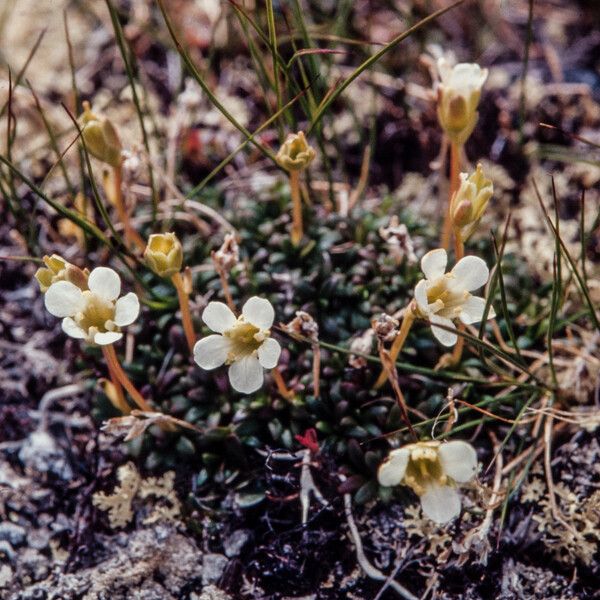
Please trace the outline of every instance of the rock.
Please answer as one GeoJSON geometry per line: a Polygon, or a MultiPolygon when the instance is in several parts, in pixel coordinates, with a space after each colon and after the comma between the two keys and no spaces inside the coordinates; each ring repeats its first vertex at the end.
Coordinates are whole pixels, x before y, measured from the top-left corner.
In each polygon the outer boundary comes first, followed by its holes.
{"type": "Polygon", "coordinates": [[[225,555],[229,558],[237,557],[249,540],[251,536],[251,531],[240,529],[235,531],[225,539],[223,544],[225,555]]]}
{"type": "Polygon", "coordinates": [[[26,535],[26,531],[23,527],[11,522],[0,523],[0,541],[8,541],[13,547],[21,545],[25,541],[26,535]]]}
{"type": "Polygon", "coordinates": [[[9,565],[5,564],[0,566],[0,589],[5,588],[9,586],[13,579],[13,571],[9,565]]]}
{"type": "Polygon", "coordinates": [[[36,550],[31,548],[28,548],[19,554],[18,567],[20,573],[21,579],[29,579],[33,581],[39,581],[46,578],[50,570],[48,558],[36,550]]]}
{"type": "Polygon", "coordinates": [[[227,557],[221,554],[216,553],[204,554],[202,565],[202,581],[204,585],[215,583],[220,579],[227,565],[228,561],[227,557]]]}
{"type": "Polygon", "coordinates": [[[50,472],[65,480],[69,480],[73,478],[73,472],[66,458],[65,452],[58,446],[53,438],[46,431],[34,431],[23,444],[19,453],[19,458],[25,467],[31,470],[41,473],[46,473],[50,472]]]}
{"type": "Polygon", "coordinates": [[[226,593],[215,586],[209,585],[204,588],[200,594],[194,593],[190,594],[190,600],[232,600],[231,596],[226,593]]]}
{"type": "Polygon", "coordinates": [[[16,552],[8,541],[0,541],[0,556],[4,555],[7,558],[12,562],[16,555],[16,552]]]}
{"type": "MultiPolygon", "coordinates": [[[[98,545],[97,556],[103,556],[110,553],[105,560],[100,560],[95,566],[81,569],[74,573],[64,573],[58,568],[44,581],[35,585],[23,586],[26,593],[46,593],[49,600],[176,600],[185,586],[197,584],[199,588],[202,570],[202,554],[192,539],[179,533],[174,525],[157,524],[151,527],[130,532],[121,532],[98,545]]],[[[42,556],[36,550],[27,549],[31,554],[28,563],[31,568],[33,555],[42,556]]],[[[25,597],[22,592],[10,597],[11,600],[23,600],[25,597]]]]}
{"type": "Polygon", "coordinates": [[[48,547],[50,538],[50,532],[46,529],[39,529],[30,531],[27,537],[27,544],[28,546],[37,550],[42,550],[48,547]]]}

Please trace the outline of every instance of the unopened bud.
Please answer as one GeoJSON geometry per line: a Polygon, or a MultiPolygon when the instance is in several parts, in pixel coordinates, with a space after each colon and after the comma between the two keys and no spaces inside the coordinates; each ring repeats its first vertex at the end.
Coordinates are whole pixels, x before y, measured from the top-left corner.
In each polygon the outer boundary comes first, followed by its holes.
{"type": "Polygon", "coordinates": [[[461,63],[451,67],[445,59],[439,59],[438,64],[438,71],[441,80],[437,88],[438,104],[437,111],[440,124],[452,142],[462,146],[472,133],[478,118],[477,109],[481,93],[481,89],[487,77],[487,69],[482,69],[475,63],[461,63]]]}
{"type": "Polygon", "coordinates": [[[119,137],[115,128],[109,119],[105,116],[92,113],[89,102],[83,102],[84,111],[80,118],[82,129],[82,135],[87,151],[96,158],[114,167],[118,167],[121,163],[122,159],[122,147],[119,137]]]}
{"type": "Polygon", "coordinates": [[[316,156],[315,150],[309,145],[303,132],[299,132],[295,134],[290,133],[278,152],[276,157],[279,165],[288,171],[300,171],[306,169],[316,156]]]}
{"type": "Polygon", "coordinates": [[[469,176],[467,173],[460,173],[461,182],[459,188],[452,199],[450,209],[454,226],[457,230],[463,242],[469,238],[477,227],[482,217],[488,203],[493,194],[493,185],[491,180],[486,178],[483,172],[482,164],[478,164],[476,171],[469,176]]]}
{"type": "Polygon", "coordinates": [[[183,260],[183,250],[180,242],[174,233],[165,233],[163,234],[152,234],[148,240],[147,246],[144,252],[144,258],[148,266],[158,275],[162,277],[169,277],[181,271],[183,260]]]}
{"type": "Polygon", "coordinates": [[[87,269],[83,270],[67,261],[55,253],[53,256],[44,256],[43,261],[46,266],[38,269],[34,275],[40,287],[41,292],[45,293],[52,284],[58,281],[69,281],[78,287],[82,290],[87,290],[88,286],[87,282],[89,273],[87,269]]]}

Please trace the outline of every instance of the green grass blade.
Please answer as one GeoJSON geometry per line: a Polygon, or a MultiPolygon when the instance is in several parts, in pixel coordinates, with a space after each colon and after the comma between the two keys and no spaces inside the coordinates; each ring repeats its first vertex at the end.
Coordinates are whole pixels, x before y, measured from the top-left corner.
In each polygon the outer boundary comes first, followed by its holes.
{"type": "Polygon", "coordinates": [[[597,315],[586,284],[579,272],[575,263],[562,239],[560,237],[549,216],[540,194],[538,186],[534,179],[532,179],[533,184],[536,195],[546,221],[555,236],[566,259],[578,283],[581,292],[588,307],[590,316],[596,328],[600,331],[600,322],[597,315]]]}
{"type": "MultiPolygon", "coordinates": [[[[164,20],[172,40],[178,53],[184,62],[192,76],[200,86],[211,102],[235,128],[248,138],[252,137],[250,132],[233,117],[219,101],[210,89],[187,53],[179,41],[166,11],[164,4],[164,0],[157,0],[160,9],[164,20]]],[[[254,139],[250,139],[251,143],[255,146],[266,156],[270,159],[277,165],[278,164],[274,153],[269,149],[254,139]]]]}
{"type": "MultiPolygon", "coordinates": [[[[376,53],[363,62],[357,69],[329,94],[325,98],[317,110],[314,116],[308,132],[309,134],[319,122],[324,115],[331,104],[343,93],[345,89],[365,71],[396,46],[405,39],[432,21],[461,4],[465,0],[459,0],[450,5],[433,13],[395,38],[376,53]]],[[[159,4],[163,1],[159,0],[159,4]]]]}
{"type": "MultiPolygon", "coordinates": [[[[149,136],[146,129],[144,115],[136,88],[134,74],[127,51],[127,45],[122,27],[120,23],[118,14],[111,1],[112,0],[105,0],[107,7],[109,11],[116,39],[125,68],[126,73],[132,92],[132,96],[141,129],[144,147],[148,156],[150,156],[149,136]]],[[[158,208],[158,193],[156,189],[152,167],[148,164],[148,174],[150,185],[152,192],[152,225],[155,222],[158,208]]]]}

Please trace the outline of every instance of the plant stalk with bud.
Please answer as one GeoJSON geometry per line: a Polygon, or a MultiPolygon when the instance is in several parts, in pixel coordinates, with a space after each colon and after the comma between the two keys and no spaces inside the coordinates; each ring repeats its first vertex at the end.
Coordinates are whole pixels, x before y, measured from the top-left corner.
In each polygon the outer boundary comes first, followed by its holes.
{"type": "Polygon", "coordinates": [[[441,80],[436,84],[438,103],[437,112],[439,122],[450,141],[450,183],[448,208],[445,216],[440,246],[447,250],[449,246],[452,229],[450,206],[454,195],[459,187],[460,155],[465,143],[472,133],[477,122],[478,116],[477,109],[481,93],[481,89],[487,77],[488,71],[473,63],[462,63],[452,66],[442,57],[438,62],[438,72],[441,80]]]}
{"type": "Polygon", "coordinates": [[[149,238],[144,253],[144,259],[151,270],[160,277],[169,278],[176,289],[179,303],[183,328],[189,350],[193,354],[196,338],[189,303],[189,295],[191,291],[191,284],[187,275],[181,273],[183,262],[183,248],[175,233],[164,233],[162,234],[152,234],[149,238]]]}
{"type": "Polygon", "coordinates": [[[112,168],[112,179],[105,183],[105,188],[107,195],[116,208],[118,216],[123,226],[125,241],[132,241],[142,251],[144,247],[144,242],[140,235],[131,225],[127,211],[124,205],[122,191],[123,174],[122,169],[122,145],[116,129],[112,123],[106,116],[93,113],[89,102],[85,101],[83,105],[84,111],[80,118],[82,126],[82,135],[85,147],[90,154],[112,168]]]}
{"type": "Polygon", "coordinates": [[[316,155],[315,150],[309,145],[303,132],[299,132],[295,134],[289,134],[287,138],[277,153],[277,160],[280,166],[288,172],[290,185],[290,190],[292,202],[292,217],[291,240],[295,246],[299,245],[303,235],[302,202],[300,188],[300,173],[305,170],[314,159],[316,155]]]}

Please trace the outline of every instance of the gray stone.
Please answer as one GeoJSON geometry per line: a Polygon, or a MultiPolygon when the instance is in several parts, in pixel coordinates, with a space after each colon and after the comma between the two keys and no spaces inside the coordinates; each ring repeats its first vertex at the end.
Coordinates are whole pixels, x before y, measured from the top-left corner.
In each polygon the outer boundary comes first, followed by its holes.
{"type": "Polygon", "coordinates": [[[220,579],[227,565],[228,561],[227,557],[221,554],[213,553],[203,555],[202,568],[202,581],[204,585],[215,583],[220,579]]]}
{"type": "Polygon", "coordinates": [[[0,541],[0,556],[4,555],[7,558],[12,562],[16,555],[16,552],[8,541],[2,540],[4,541],[0,541]]]}
{"type": "Polygon", "coordinates": [[[6,522],[0,523],[0,541],[8,541],[13,547],[21,545],[25,541],[26,535],[26,530],[22,527],[14,523],[8,521],[6,522]]]}
{"type": "Polygon", "coordinates": [[[42,550],[48,547],[50,538],[50,532],[46,529],[38,529],[36,530],[30,531],[27,537],[27,544],[28,546],[37,550],[42,550]]]}
{"type": "Polygon", "coordinates": [[[250,539],[251,533],[247,530],[240,529],[235,531],[225,539],[223,544],[225,555],[229,558],[238,557],[244,547],[250,539]]]}
{"type": "Polygon", "coordinates": [[[29,469],[41,473],[51,472],[64,480],[70,480],[73,476],[72,470],[66,458],[66,454],[56,443],[53,437],[46,432],[42,431],[34,431],[23,444],[19,453],[19,458],[23,465],[29,469]]]}
{"type": "Polygon", "coordinates": [[[21,577],[29,578],[33,581],[39,581],[47,577],[50,571],[48,558],[36,550],[31,548],[28,548],[19,554],[18,567],[21,573],[21,577]]]}

